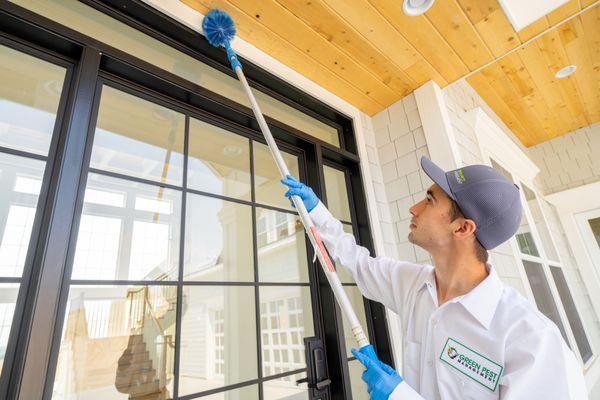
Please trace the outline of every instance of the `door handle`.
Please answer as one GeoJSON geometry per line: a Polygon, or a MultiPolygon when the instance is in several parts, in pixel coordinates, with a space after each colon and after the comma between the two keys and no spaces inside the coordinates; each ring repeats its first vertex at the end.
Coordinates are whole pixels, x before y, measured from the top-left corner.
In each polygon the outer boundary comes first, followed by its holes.
{"type": "Polygon", "coordinates": [[[317,337],[304,337],[305,350],[305,354],[307,365],[307,377],[296,381],[297,385],[301,383],[307,383],[309,388],[311,389],[311,399],[322,398],[326,394],[322,392],[331,384],[331,380],[327,376],[327,370],[325,353],[323,343],[321,339],[317,337]]]}

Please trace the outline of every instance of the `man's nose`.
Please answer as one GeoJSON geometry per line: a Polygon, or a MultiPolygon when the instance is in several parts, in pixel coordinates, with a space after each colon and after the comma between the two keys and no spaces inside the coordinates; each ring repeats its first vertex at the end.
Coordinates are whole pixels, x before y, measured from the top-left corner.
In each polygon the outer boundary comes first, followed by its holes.
{"type": "Polygon", "coordinates": [[[422,207],[421,206],[423,202],[424,201],[420,201],[409,208],[409,212],[414,216],[417,216],[419,213],[422,207]]]}

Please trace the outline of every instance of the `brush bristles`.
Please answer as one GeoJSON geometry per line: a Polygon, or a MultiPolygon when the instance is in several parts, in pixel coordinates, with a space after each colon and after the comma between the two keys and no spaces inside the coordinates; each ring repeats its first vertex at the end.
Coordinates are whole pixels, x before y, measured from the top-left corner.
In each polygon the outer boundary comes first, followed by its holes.
{"type": "Polygon", "coordinates": [[[206,14],[203,21],[203,29],[205,37],[212,46],[217,47],[223,46],[234,38],[236,32],[234,23],[231,17],[226,13],[217,9],[213,9],[206,14]]]}

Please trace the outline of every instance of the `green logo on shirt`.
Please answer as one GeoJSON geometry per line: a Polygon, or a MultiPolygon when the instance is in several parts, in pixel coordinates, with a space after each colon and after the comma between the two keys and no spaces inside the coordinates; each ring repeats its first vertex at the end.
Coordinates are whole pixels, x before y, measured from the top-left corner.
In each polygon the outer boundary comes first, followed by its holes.
{"type": "Polygon", "coordinates": [[[440,360],[482,385],[493,392],[496,390],[498,382],[503,370],[502,366],[459,342],[451,338],[448,338],[440,355],[440,360]]]}

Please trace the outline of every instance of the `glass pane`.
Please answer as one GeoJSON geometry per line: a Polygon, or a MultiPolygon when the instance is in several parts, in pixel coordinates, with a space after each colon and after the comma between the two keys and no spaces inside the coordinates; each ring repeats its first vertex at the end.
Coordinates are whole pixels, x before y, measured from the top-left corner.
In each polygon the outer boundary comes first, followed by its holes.
{"type": "Polygon", "coordinates": [[[104,85],[102,90],[90,166],[95,168],[150,180],[177,185],[182,185],[183,154],[185,123],[185,117],[181,114],[164,107],[104,85]]]}
{"type": "Polygon", "coordinates": [[[259,400],[258,387],[255,385],[252,386],[248,386],[237,389],[221,392],[214,394],[200,397],[200,399],[205,400],[259,400]]]}
{"type": "Polygon", "coordinates": [[[557,252],[551,237],[540,206],[537,200],[536,194],[526,186],[522,185],[524,194],[535,225],[537,227],[543,247],[546,251],[548,259],[557,261],[558,257],[557,252]]]}
{"type": "MultiPolygon", "coordinates": [[[[154,39],[134,28],[75,0],[49,1],[21,0],[11,0],[11,1],[92,38],[100,38],[103,42],[187,80],[246,106],[251,107],[245,93],[239,81],[177,50],[158,40],[154,39]]],[[[304,132],[339,147],[338,132],[335,128],[305,114],[274,98],[254,89],[255,95],[264,113],[304,132]]]]}
{"type": "Polygon", "coordinates": [[[190,188],[206,192],[247,200],[251,199],[249,139],[243,137],[206,123],[190,118],[190,128],[188,170],[187,184],[190,188]]]}
{"type": "Polygon", "coordinates": [[[491,159],[490,158],[492,167],[493,168],[499,172],[507,179],[511,182],[513,181],[512,175],[504,168],[498,164],[495,160],[491,159]]]}
{"type": "Polygon", "coordinates": [[[276,379],[264,382],[263,387],[263,396],[265,400],[305,400],[309,398],[309,391],[307,383],[296,384],[296,380],[305,379],[307,376],[306,372],[298,374],[290,375],[276,379]]]}
{"type": "Polygon", "coordinates": [[[178,273],[180,221],[181,213],[181,193],[175,190],[89,173],[78,236],[72,275],[72,279],[139,280],[176,280],[178,273]]]}
{"type": "Polygon", "coordinates": [[[352,395],[352,400],[370,400],[370,397],[367,391],[367,386],[362,379],[362,374],[365,369],[363,365],[357,360],[353,360],[348,363],[352,395]]]}
{"type": "Polygon", "coordinates": [[[177,291],[177,286],[72,286],[69,293],[52,398],[58,399],[91,397],[104,400],[152,397],[165,399],[172,397],[177,291]]]}
{"type": "Polygon", "coordinates": [[[0,284],[0,372],[2,372],[3,363],[9,338],[19,287],[19,284],[0,284]]]}
{"type": "Polygon", "coordinates": [[[327,200],[327,207],[334,217],[340,220],[350,222],[351,218],[348,194],[344,172],[327,166],[323,166],[327,200]]]}
{"type": "Polygon", "coordinates": [[[61,94],[66,72],[65,68],[41,60],[4,46],[0,46],[0,146],[6,147],[42,155],[48,155],[51,138],[53,132],[61,94]]]}
{"type": "Polygon", "coordinates": [[[179,388],[179,395],[196,393],[257,378],[257,352],[254,287],[250,286],[237,287],[233,286],[185,286],[183,294],[184,298],[182,322],[179,388]]]}
{"type": "Polygon", "coordinates": [[[308,282],[308,267],[304,229],[298,216],[294,214],[285,213],[256,207],[258,264],[260,281],[267,282],[308,282]]]}
{"type": "Polygon", "coordinates": [[[538,309],[556,324],[567,344],[569,343],[555,302],[551,292],[550,287],[545,275],[541,264],[523,260],[523,262],[525,269],[538,309]]]}
{"type": "Polygon", "coordinates": [[[519,227],[515,236],[519,247],[522,253],[534,256],[539,256],[539,252],[535,243],[529,223],[524,211],[521,215],[521,222],[519,227]]]}
{"type": "Polygon", "coordinates": [[[188,193],[186,203],[186,223],[184,273],[184,280],[221,281],[254,281],[254,268],[252,232],[252,211],[250,206],[188,193]]]}
{"type": "MultiPolygon", "coordinates": [[[[344,286],[345,291],[366,335],[368,336],[367,322],[366,318],[364,300],[357,286],[344,286]]],[[[347,351],[347,356],[352,358],[351,349],[356,348],[359,346],[353,336],[351,327],[345,315],[342,312],[343,318],[343,323],[345,347],[347,351]]]]}
{"type": "MultiPolygon", "coordinates": [[[[355,282],[351,275],[346,268],[336,261],[335,264],[336,271],[341,282],[344,283],[355,283],[355,282]]],[[[347,224],[343,224],[342,226],[345,233],[346,232],[347,233],[354,234],[352,226],[347,224]]]]}
{"type": "Polygon", "coordinates": [[[599,218],[589,219],[588,222],[593,233],[597,243],[600,248],[600,216],[599,218]]]}
{"type": "Polygon", "coordinates": [[[0,153],[0,265],[0,276],[9,277],[21,277],[29,245],[42,180],[45,166],[45,162],[38,160],[0,153]]]}
{"type": "Polygon", "coordinates": [[[558,290],[568,321],[575,338],[580,354],[584,363],[586,363],[593,355],[591,347],[586,335],[579,313],[576,307],[570,290],[568,286],[563,272],[560,267],[551,266],[550,269],[558,290]]]}
{"type": "MultiPolygon", "coordinates": [[[[285,191],[285,187],[280,181],[281,177],[278,169],[268,147],[261,143],[253,142],[254,164],[256,202],[281,208],[293,210],[294,209],[290,202],[284,195],[285,191]]],[[[299,177],[298,157],[281,151],[284,160],[291,174],[297,178],[299,177]]]]}
{"type": "Polygon", "coordinates": [[[260,299],[262,358],[264,376],[274,375],[299,369],[306,368],[304,349],[304,337],[314,336],[314,330],[310,291],[310,287],[271,286],[273,287],[260,287],[260,299]]]}

